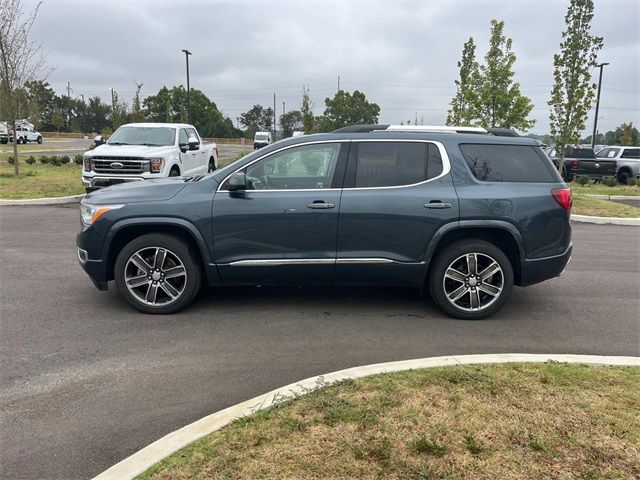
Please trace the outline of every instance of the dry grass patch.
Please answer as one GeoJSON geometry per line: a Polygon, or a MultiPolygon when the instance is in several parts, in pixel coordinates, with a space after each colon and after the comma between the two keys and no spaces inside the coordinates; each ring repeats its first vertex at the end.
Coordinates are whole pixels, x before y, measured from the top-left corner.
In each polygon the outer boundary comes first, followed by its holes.
{"type": "Polygon", "coordinates": [[[310,394],[242,419],[196,442],[166,459],[139,477],[144,479],[235,478],[448,478],[453,479],[640,478],[640,368],[590,367],[550,363],[450,367],[381,375],[326,387],[310,394]]]}
{"type": "Polygon", "coordinates": [[[640,208],[603,199],[580,195],[574,195],[572,213],[582,215],[606,217],[640,218],[640,208]]]}

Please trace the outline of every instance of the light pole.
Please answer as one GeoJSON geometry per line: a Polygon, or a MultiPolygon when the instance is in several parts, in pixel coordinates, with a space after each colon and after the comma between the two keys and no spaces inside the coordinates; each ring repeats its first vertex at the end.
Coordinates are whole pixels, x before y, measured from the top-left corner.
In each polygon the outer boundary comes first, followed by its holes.
{"type": "Polygon", "coordinates": [[[608,63],[602,63],[595,66],[600,68],[597,94],[595,115],[593,131],[591,145],[592,149],[595,145],[597,132],[597,126],[599,109],[601,86],[602,83],[603,67],[610,64],[608,63]]]}
{"type": "Polygon", "coordinates": [[[193,54],[186,49],[183,49],[182,52],[185,53],[186,61],[187,86],[187,105],[188,121],[191,125],[190,97],[190,91],[189,68],[189,56],[193,54]]]}

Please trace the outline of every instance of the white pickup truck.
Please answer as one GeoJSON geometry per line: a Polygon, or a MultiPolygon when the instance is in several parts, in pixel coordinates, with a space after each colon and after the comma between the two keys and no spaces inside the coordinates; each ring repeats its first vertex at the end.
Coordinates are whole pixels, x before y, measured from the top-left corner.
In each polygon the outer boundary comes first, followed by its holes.
{"type": "Polygon", "coordinates": [[[192,176],[213,171],[218,167],[218,150],[215,143],[204,143],[195,128],[188,124],[162,123],[131,123],[119,127],[106,143],[97,146],[84,154],[82,180],[87,192],[103,187],[125,182],[173,176],[192,176]]]}

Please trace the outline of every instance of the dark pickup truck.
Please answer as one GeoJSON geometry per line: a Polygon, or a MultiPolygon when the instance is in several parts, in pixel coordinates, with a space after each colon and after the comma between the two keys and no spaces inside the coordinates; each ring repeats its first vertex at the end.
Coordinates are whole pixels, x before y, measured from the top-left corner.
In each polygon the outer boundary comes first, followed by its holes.
{"type": "MultiPolygon", "coordinates": [[[[578,176],[585,176],[590,178],[599,180],[605,177],[615,177],[617,172],[617,161],[601,158],[596,158],[596,153],[593,148],[587,147],[566,147],[564,155],[564,159],[562,172],[562,176],[565,181],[569,181],[578,176]]],[[[556,148],[552,147],[547,152],[548,155],[555,163],[558,157],[556,148]]]]}

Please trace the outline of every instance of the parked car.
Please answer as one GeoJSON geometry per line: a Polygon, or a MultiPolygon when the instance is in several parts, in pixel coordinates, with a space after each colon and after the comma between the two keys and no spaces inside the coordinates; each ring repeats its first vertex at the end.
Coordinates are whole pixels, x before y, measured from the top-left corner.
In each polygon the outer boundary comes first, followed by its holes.
{"type": "Polygon", "coordinates": [[[393,129],[338,132],[291,138],[252,153],[204,177],[163,179],[122,185],[90,193],[80,204],[82,227],[77,237],[78,260],[98,289],[105,290],[112,279],[120,295],[133,307],[145,313],[171,313],[185,307],[194,299],[202,285],[300,285],[304,284],[387,285],[426,288],[437,306],[451,316],[464,319],[482,319],[496,312],[508,301],[513,285],[528,286],[561,275],[572,253],[570,217],[571,191],[534,140],[465,132],[464,128],[441,127],[437,130],[410,130],[393,129]]]}
{"type": "Polygon", "coordinates": [[[204,143],[193,125],[172,123],[131,123],[119,127],[105,144],[103,139],[96,137],[96,148],[85,153],[83,160],[82,182],[88,193],[98,188],[129,182],[177,176],[194,176],[214,171],[218,165],[218,150],[215,143],[204,143]]]}
{"type": "Polygon", "coordinates": [[[254,138],[254,150],[262,148],[267,146],[273,143],[271,132],[256,132],[254,138]]]}
{"type": "Polygon", "coordinates": [[[25,144],[29,142],[36,142],[41,145],[42,141],[42,135],[35,129],[34,125],[25,121],[20,121],[16,126],[15,135],[17,139],[17,143],[25,144]]]}
{"type": "MultiPolygon", "coordinates": [[[[596,157],[594,149],[590,147],[575,146],[577,147],[565,147],[562,176],[565,181],[569,181],[578,176],[584,176],[593,179],[600,180],[605,177],[615,177],[617,168],[616,160],[601,159],[596,157]]],[[[556,147],[551,147],[547,152],[548,156],[556,163],[558,156],[558,151],[556,147]]]]}
{"type": "Polygon", "coordinates": [[[13,138],[11,130],[6,122],[0,122],[0,143],[3,144],[8,144],[9,142],[13,142],[13,138]]]}
{"type": "Polygon", "coordinates": [[[633,178],[640,179],[640,147],[626,146],[610,146],[599,151],[596,156],[599,159],[615,160],[617,164],[617,170],[616,177],[620,183],[627,184],[629,180],[633,178]]]}

